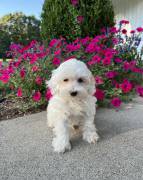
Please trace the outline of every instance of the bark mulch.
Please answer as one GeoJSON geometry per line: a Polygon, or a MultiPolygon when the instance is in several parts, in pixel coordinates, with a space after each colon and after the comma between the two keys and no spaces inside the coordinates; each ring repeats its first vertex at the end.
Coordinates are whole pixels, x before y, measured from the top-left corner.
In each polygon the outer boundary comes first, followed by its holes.
{"type": "Polygon", "coordinates": [[[26,115],[34,113],[40,112],[44,110],[46,110],[46,105],[43,105],[37,107],[39,108],[33,107],[29,108],[27,107],[26,109],[22,109],[22,107],[25,102],[25,105],[27,100],[21,99],[6,99],[4,98],[0,100],[0,120],[3,120],[12,119],[17,117],[26,115]]]}

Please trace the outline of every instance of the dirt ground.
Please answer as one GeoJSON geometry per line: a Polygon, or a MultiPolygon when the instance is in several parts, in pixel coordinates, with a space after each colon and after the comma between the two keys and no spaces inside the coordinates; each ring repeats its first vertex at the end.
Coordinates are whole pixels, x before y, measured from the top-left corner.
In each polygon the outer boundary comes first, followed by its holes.
{"type": "Polygon", "coordinates": [[[44,111],[42,110],[46,110],[46,105],[39,106],[38,108],[34,107],[25,109],[25,110],[21,108],[23,103],[27,103],[22,99],[18,99],[16,102],[14,99],[2,99],[0,102],[0,120],[4,120],[11,119],[21,116],[24,116],[25,115],[34,113],[44,111]]]}

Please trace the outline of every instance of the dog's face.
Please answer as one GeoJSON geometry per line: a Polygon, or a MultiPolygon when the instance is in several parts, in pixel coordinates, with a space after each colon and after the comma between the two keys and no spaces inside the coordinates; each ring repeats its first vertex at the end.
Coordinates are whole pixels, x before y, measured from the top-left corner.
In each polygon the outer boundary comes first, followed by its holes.
{"type": "Polygon", "coordinates": [[[57,95],[62,97],[65,98],[86,98],[89,94],[92,95],[95,91],[95,82],[94,78],[89,70],[86,65],[82,62],[75,59],[71,59],[61,64],[57,69],[52,72],[52,76],[50,80],[48,82],[48,86],[51,90],[53,95],[57,95]]]}

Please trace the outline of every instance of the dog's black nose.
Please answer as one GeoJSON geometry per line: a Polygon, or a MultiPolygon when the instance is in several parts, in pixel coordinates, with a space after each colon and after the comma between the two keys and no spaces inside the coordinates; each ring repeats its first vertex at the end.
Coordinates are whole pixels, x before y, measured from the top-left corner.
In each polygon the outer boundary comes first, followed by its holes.
{"type": "Polygon", "coordinates": [[[76,96],[77,95],[77,91],[72,92],[71,93],[70,92],[71,96],[76,96]]]}

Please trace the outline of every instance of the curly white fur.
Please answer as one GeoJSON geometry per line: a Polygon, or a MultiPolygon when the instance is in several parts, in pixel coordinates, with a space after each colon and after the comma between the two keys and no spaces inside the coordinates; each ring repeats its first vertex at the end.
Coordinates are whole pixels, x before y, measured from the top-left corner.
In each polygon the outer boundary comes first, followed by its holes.
{"type": "Polygon", "coordinates": [[[53,71],[51,79],[48,82],[48,87],[51,89],[53,96],[50,100],[47,109],[48,126],[53,128],[54,133],[55,137],[52,144],[54,148],[54,151],[59,152],[64,152],[71,149],[70,140],[70,128],[75,125],[81,127],[83,136],[83,139],[90,143],[95,143],[99,137],[97,133],[95,128],[94,119],[96,112],[96,98],[92,95],[95,91],[95,83],[94,78],[89,70],[86,65],[82,62],[75,59],[70,59],[60,65],[57,69],[53,71]]]}

